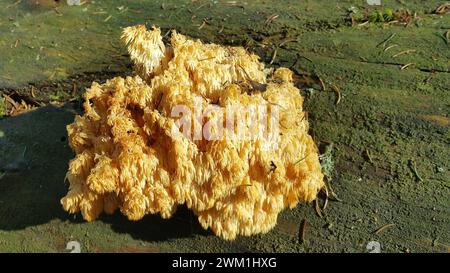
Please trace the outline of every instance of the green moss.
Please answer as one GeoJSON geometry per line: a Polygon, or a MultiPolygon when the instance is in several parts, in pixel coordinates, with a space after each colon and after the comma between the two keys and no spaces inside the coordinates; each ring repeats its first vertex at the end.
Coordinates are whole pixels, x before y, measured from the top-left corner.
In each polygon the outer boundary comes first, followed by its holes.
{"type": "Polygon", "coordinates": [[[384,10],[378,10],[372,11],[368,17],[369,22],[375,23],[384,22],[389,22],[394,20],[394,13],[393,9],[389,8],[385,8],[384,10]]]}
{"type": "Polygon", "coordinates": [[[54,100],[59,101],[70,98],[70,94],[62,90],[58,90],[52,94],[49,94],[48,97],[50,100],[54,100]]]}
{"type": "MultiPolygon", "coordinates": [[[[58,81],[69,75],[80,86],[78,74],[94,71],[93,80],[106,71],[116,71],[120,76],[129,72],[129,63],[118,41],[121,27],[137,23],[155,24],[166,29],[173,28],[194,37],[223,44],[246,44],[268,64],[274,54],[270,45],[278,45],[286,38],[294,37],[298,42],[290,42],[279,48],[273,66],[287,66],[299,73],[305,72],[318,74],[328,87],[332,83],[341,89],[342,100],[336,106],[336,93],[311,89],[305,89],[305,109],[309,114],[310,128],[316,142],[333,143],[333,150],[325,151],[321,161],[325,173],[332,178],[333,189],[343,202],[329,202],[323,218],[317,217],[310,205],[303,204],[281,213],[276,227],[267,234],[240,238],[232,242],[224,241],[202,230],[192,213],[183,208],[169,221],[157,215],[149,216],[138,222],[131,222],[119,213],[112,216],[103,216],[97,221],[88,224],[78,215],[68,215],[61,207],[59,200],[68,191],[63,179],[73,154],[66,142],[66,125],[73,121],[74,109],[50,107],[0,121],[0,168],[22,158],[23,146],[27,146],[25,169],[5,174],[0,181],[0,252],[50,251],[64,252],[67,242],[75,239],[81,243],[83,252],[116,251],[223,252],[269,251],[304,252],[365,252],[367,243],[376,239],[383,245],[382,252],[446,252],[450,241],[448,206],[449,194],[448,146],[450,133],[445,124],[434,123],[422,117],[429,115],[448,118],[449,109],[448,46],[436,33],[448,28],[450,17],[426,15],[442,1],[407,1],[385,0],[384,4],[396,10],[402,8],[417,11],[422,19],[421,27],[375,24],[351,27],[344,23],[345,10],[355,5],[362,15],[366,9],[361,1],[258,1],[248,1],[244,8],[215,4],[200,7],[204,2],[165,1],[165,9],[161,9],[161,1],[100,1],[79,7],[64,7],[58,10],[65,15],[60,17],[51,9],[35,10],[28,17],[19,5],[14,18],[19,24],[8,21],[12,10],[0,10],[8,14],[0,18],[0,31],[5,34],[0,39],[0,56],[9,61],[0,67],[0,88],[8,84],[14,88],[29,82],[58,81]],[[298,244],[298,226],[301,219],[308,219],[307,244],[298,244]],[[379,234],[373,234],[374,230],[388,222],[397,225],[379,234]],[[396,36],[389,43],[399,45],[387,51],[382,45],[394,32],[396,36]],[[395,53],[414,48],[416,53],[392,58],[395,53]],[[269,25],[264,24],[266,18],[276,12],[280,16],[269,25]],[[415,170],[424,181],[417,180],[409,164],[412,159],[416,163],[415,170]],[[210,24],[198,29],[204,17],[211,17],[210,24]],[[405,71],[399,68],[406,63],[416,63],[405,71]],[[258,46],[264,41],[271,41],[266,47],[258,46]],[[126,12],[116,7],[129,7],[126,12]],[[103,22],[111,14],[111,20],[103,22]]],[[[43,97],[62,101],[71,91],[70,82],[67,88],[54,87],[43,97]]]]}
{"type": "Polygon", "coordinates": [[[432,84],[425,82],[418,82],[416,86],[417,90],[422,91],[422,92],[430,94],[431,93],[434,91],[434,86],[432,84]]]}
{"type": "Polygon", "coordinates": [[[6,104],[6,100],[2,97],[0,97],[0,118],[6,115],[7,113],[6,104]]]}

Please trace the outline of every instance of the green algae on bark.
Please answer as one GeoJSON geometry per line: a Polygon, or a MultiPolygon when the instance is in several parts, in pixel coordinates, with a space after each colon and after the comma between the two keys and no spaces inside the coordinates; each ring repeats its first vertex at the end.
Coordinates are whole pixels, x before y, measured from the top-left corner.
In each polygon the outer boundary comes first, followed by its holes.
{"type": "Polygon", "coordinates": [[[58,204],[66,186],[63,182],[68,160],[73,156],[66,144],[65,125],[73,120],[74,110],[79,111],[77,100],[63,108],[43,108],[18,117],[0,119],[0,170],[5,174],[0,176],[0,252],[25,252],[36,251],[65,252],[67,242],[78,239],[84,252],[118,251],[203,252],[253,251],[258,252],[364,252],[369,241],[381,242],[383,252],[448,252],[450,245],[450,172],[448,147],[450,143],[449,47],[442,38],[450,25],[450,15],[441,16],[430,14],[442,1],[383,1],[385,6],[393,9],[404,8],[416,11],[422,19],[419,24],[406,27],[371,24],[359,27],[350,26],[345,18],[348,7],[355,6],[364,10],[363,1],[278,1],[248,1],[242,6],[228,6],[223,1],[166,1],[163,10],[161,1],[99,1],[83,6],[58,8],[59,14],[52,9],[43,8],[36,10],[20,5],[0,11],[9,13],[0,17],[0,87],[7,91],[29,92],[28,82],[38,87],[36,97],[47,103],[51,94],[64,101],[68,100],[62,92],[70,93],[76,81],[78,94],[95,79],[102,81],[114,75],[129,73],[130,67],[122,47],[117,43],[121,27],[139,23],[154,24],[166,29],[175,28],[180,32],[205,41],[248,46],[269,63],[275,46],[279,46],[273,66],[292,66],[297,73],[316,73],[329,86],[334,83],[341,91],[341,102],[335,106],[335,92],[316,90],[310,93],[305,102],[315,140],[319,143],[333,143],[334,178],[330,183],[342,202],[330,201],[322,219],[317,217],[312,207],[305,204],[281,214],[276,229],[265,235],[239,239],[234,242],[225,242],[203,231],[188,210],[181,209],[172,220],[161,220],[156,217],[146,217],[142,222],[130,223],[119,215],[105,216],[92,224],[66,216],[58,204]],[[298,244],[298,229],[303,218],[309,223],[305,244],[298,244]],[[26,146],[25,164],[17,164],[22,168],[4,168],[14,162],[19,162],[26,146]],[[388,45],[399,45],[388,49],[376,46],[397,32],[388,45]],[[372,232],[390,222],[396,225],[378,234],[372,232]],[[411,159],[423,181],[417,178],[410,165],[411,159]],[[265,21],[275,13],[280,15],[266,26],[265,21]],[[414,54],[393,55],[409,49],[415,50],[414,54]],[[407,63],[416,64],[400,70],[407,63]],[[200,28],[205,17],[208,23],[200,28]]]}

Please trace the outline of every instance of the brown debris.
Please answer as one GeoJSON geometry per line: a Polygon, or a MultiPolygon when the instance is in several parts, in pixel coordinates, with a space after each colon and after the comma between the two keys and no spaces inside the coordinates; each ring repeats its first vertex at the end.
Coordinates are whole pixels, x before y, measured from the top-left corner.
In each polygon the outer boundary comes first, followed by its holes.
{"type": "Polygon", "coordinates": [[[447,3],[443,4],[437,7],[434,12],[435,14],[442,15],[450,12],[450,3],[447,3]]]}

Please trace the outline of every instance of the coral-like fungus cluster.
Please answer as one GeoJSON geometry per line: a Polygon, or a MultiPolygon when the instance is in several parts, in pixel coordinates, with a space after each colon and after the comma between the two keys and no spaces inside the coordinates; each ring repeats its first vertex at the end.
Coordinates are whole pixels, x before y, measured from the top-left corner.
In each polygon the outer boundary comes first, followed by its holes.
{"type": "Polygon", "coordinates": [[[308,132],[308,122],[302,109],[303,99],[292,81],[292,72],[286,68],[280,68],[273,72],[264,68],[255,55],[250,54],[240,47],[229,47],[195,41],[173,31],[169,45],[164,45],[159,29],[146,30],[143,25],[124,29],[123,36],[139,76],[112,79],[103,84],[94,83],[85,94],[85,115],[76,117],[74,123],[67,126],[70,145],[77,155],[70,163],[67,178],[70,184],[69,192],[61,201],[65,210],[74,213],[80,211],[87,222],[96,219],[102,212],[111,213],[118,209],[131,220],[139,220],[147,214],[159,214],[164,218],[172,217],[178,205],[184,204],[196,214],[204,229],[210,228],[218,236],[230,240],[239,235],[249,235],[267,232],[275,226],[279,212],[287,207],[293,208],[301,201],[313,201],[324,184],[317,148],[308,132]],[[251,122],[263,112],[268,116],[265,131],[260,131],[261,126],[251,126],[251,122]],[[179,127],[181,114],[173,109],[192,110],[182,117],[191,121],[179,127]],[[229,107],[240,105],[238,112],[227,112],[229,107]],[[228,122],[233,117],[243,126],[228,122]],[[263,133],[248,137],[254,131],[263,133]],[[254,83],[264,88],[255,90],[254,83]],[[198,119],[199,108],[204,110],[198,119]],[[205,124],[212,124],[207,131],[205,124]],[[261,112],[253,109],[267,109],[261,112]],[[259,108],[250,108],[256,104],[259,108]]]}

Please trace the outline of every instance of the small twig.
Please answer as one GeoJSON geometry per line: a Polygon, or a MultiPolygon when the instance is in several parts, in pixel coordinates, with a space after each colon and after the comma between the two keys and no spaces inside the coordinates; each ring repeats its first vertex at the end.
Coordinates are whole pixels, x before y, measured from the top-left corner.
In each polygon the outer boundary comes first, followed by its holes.
{"type": "Polygon", "coordinates": [[[269,64],[272,65],[277,55],[278,48],[275,48],[275,49],[272,56],[271,61],[270,60],[269,64]]]}
{"type": "Polygon", "coordinates": [[[342,198],[341,200],[334,191],[332,187],[331,188],[331,183],[328,182],[326,178],[325,181],[324,181],[326,185],[327,185],[332,197],[334,198],[334,201],[341,202],[342,202],[342,198]]]}
{"type": "Polygon", "coordinates": [[[406,50],[396,54],[391,57],[395,58],[398,57],[398,56],[406,54],[414,53],[417,51],[412,49],[410,50],[406,50]]]}
{"type": "Polygon", "coordinates": [[[275,103],[269,101],[269,104],[272,105],[279,107],[283,109],[286,109],[284,107],[279,104],[275,103]]]}
{"type": "Polygon", "coordinates": [[[315,199],[315,210],[317,214],[320,218],[323,218],[323,215],[320,207],[318,203],[318,199],[315,199]]]}
{"type": "Polygon", "coordinates": [[[373,233],[378,235],[379,234],[384,231],[384,230],[393,226],[395,226],[395,224],[390,223],[392,224],[387,224],[382,226],[374,231],[373,233]]]}
{"type": "Polygon", "coordinates": [[[159,108],[159,106],[163,98],[164,93],[161,93],[160,97],[159,98],[158,102],[155,108],[156,109],[158,110],[159,108]]]}
{"type": "Polygon", "coordinates": [[[290,42],[297,42],[297,39],[295,38],[289,38],[291,39],[286,39],[279,44],[279,47],[281,47],[290,42]]]}
{"type": "Polygon", "coordinates": [[[319,81],[322,88],[322,91],[325,91],[326,89],[325,85],[322,79],[317,75],[316,75],[319,81]]]}
{"type": "Polygon", "coordinates": [[[450,11],[450,3],[447,3],[443,4],[437,7],[435,11],[435,14],[439,14],[439,15],[447,13],[450,11]]]}
{"type": "Polygon", "coordinates": [[[103,21],[105,22],[109,21],[112,17],[112,15],[110,15],[103,21]]]}
{"type": "Polygon", "coordinates": [[[164,35],[163,38],[167,37],[171,32],[173,30],[169,29],[164,35]]]}
{"type": "Polygon", "coordinates": [[[227,6],[232,6],[239,7],[243,9],[245,8],[244,6],[238,3],[236,2],[238,1],[229,1],[225,3],[227,6]]]}
{"type": "Polygon", "coordinates": [[[77,92],[75,91],[77,91],[77,87],[76,82],[73,82],[72,91],[72,96],[75,96],[77,92]]]}
{"type": "Polygon", "coordinates": [[[202,59],[198,59],[199,62],[207,60],[210,60],[216,58],[216,56],[212,56],[214,57],[210,57],[202,59]]]}
{"type": "Polygon", "coordinates": [[[325,199],[324,204],[322,208],[322,211],[326,211],[324,210],[326,209],[328,204],[329,194],[328,189],[326,183],[324,187],[325,188],[323,188],[325,192],[325,199]]]}
{"type": "Polygon", "coordinates": [[[277,13],[273,14],[266,19],[265,21],[265,25],[269,25],[271,23],[280,16],[278,15],[280,14],[275,14],[277,13]]]}
{"type": "Polygon", "coordinates": [[[198,28],[199,30],[203,28],[206,24],[206,22],[204,19],[202,23],[198,28]]]}
{"type": "Polygon", "coordinates": [[[302,244],[305,242],[307,226],[308,224],[306,220],[307,219],[303,219],[300,225],[299,234],[299,243],[302,244]]]}
{"type": "Polygon", "coordinates": [[[340,103],[341,99],[341,93],[339,88],[333,84],[331,86],[332,90],[336,93],[337,97],[335,105],[338,105],[340,103]]]}
{"type": "Polygon", "coordinates": [[[386,39],[378,44],[376,47],[379,47],[381,45],[385,45],[382,47],[385,47],[388,42],[393,39],[396,35],[396,33],[391,34],[387,39],[386,39]]]}
{"type": "Polygon", "coordinates": [[[310,62],[312,63],[313,61],[309,58],[301,55],[297,53],[297,59],[296,57],[295,62],[289,67],[291,68],[295,67],[299,61],[299,58],[301,58],[305,59],[310,62]]]}
{"type": "Polygon", "coordinates": [[[399,69],[403,70],[409,67],[410,66],[415,65],[415,63],[409,63],[404,65],[399,69]]]}
{"type": "Polygon", "coordinates": [[[18,107],[18,104],[9,96],[5,94],[3,94],[4,98],[12,104],[15,109],[19,108],[18,107]]]}
{"type": "MultiPolygon", "coordinates": [[[[295,165],[305,160],[309,155],[310,154],[307,155],[300,159],[295,162],[294,165],[295,165]]],[[[304,116],[302,119],[303,121],[304,116]]]]}
{"type": "Polygon", "coordinates": [[[263,92],[267,90],[267,84],[257,82],[251,79],[250,75],[247,72],[239,63],[239,66],[244,72],[247,80],[250,84],[253,90],[255,90],[263,92]]]}
{"type": "Polygon", "coordinates": [[[30,93],[32,98],[35,98],[36,97],[35,93],[35,89],[34,86],[31,86],[31,88],[30,93]]]}
{"type": "Polygon", "coordinates": [[[238,185],[234,187],[235,189],[241,187],[249,187],[253,185],[251,184],[240,184],[242,185],[238,185]]]}
{"type": "Polygon", "coordinates": [[[397,44],[392,44],[394,45],[391,45],[383,50],[385,51],[383,52],[386,52],[391,49],[398,46],[397,44]]]}
{"type": "Polygon", "coordinates": [[[365,21],[365,22],[358,24],[358,26],[363,26],[369,23],[369,21],[365,21]]]}
{"type": "Polygon", "coordinates": [[[400,22],[398,20],[394,20],[392,21],[391,21],[387,23],[386,24],[386,25],[390,25],[395,24],[400,22]]]}
{"type": "Polygon", "coordinates": [[[373,163],[370,153],[368,149],[365,150],[365,151],[368,159],[370,163],[373,163]]]}
{"type": "Polygon", "coordinates": [[[419,180],[419,181],[423,182],[423,180],[421,176],[419,174],[417,170],[415,161],[411,160],[410,159],[410,164],[413,172],[415,175],[419,180]]]}

